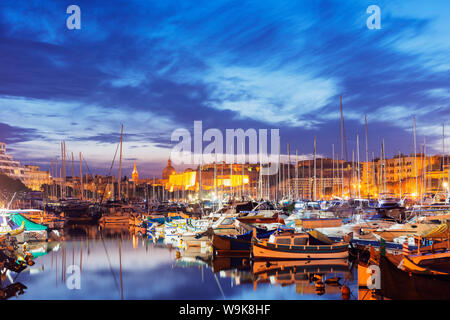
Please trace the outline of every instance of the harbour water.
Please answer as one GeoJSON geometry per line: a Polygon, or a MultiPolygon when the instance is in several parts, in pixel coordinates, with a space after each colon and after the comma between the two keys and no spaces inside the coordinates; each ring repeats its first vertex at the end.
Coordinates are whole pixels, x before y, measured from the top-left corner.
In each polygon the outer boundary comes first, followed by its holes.
{"type": "Polygon", "coordinates": [[[3,282],[3,287],[12,281],[26,285],[23,294],[11,299],[54,300],[83,300],[158,299],[169,300],[173,299],[240,300],[246,299],[255,300],[318,300],[339,300],[343,298],[341,291],[343,284],[351,290],[348,299],[358,299],[357,267],[349,263],[348,267],[320,266],[305,266],[303,261],[297,268],[280,268],[274,272],[254,274],[251,266],[246,259],[233,258],[212,260],[206,255],[199,256],[195,254],[189,256],[161,242],[154,243],[151,239],[130,233],[128,229],[111,229],[98,231],[97,226],[66,230],[62,241],[36,244],[30,248],[35,258],[35,264],[17,275],[11,271],[3,282]],[[325,284],[324,288],[316,288],[314,280],[315,275],[326,279],[338,277],[338,283],[325,284]],[[75,279],[79,270],[79,279],[75,279]]]}

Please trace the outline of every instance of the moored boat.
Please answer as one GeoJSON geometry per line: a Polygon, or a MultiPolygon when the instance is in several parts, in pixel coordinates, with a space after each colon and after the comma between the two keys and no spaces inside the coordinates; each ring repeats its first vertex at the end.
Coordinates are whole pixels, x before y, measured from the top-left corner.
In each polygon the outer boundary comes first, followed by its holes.
{"type": "Polygon", "coordinates": [[[254,237],[254,241],[252,244],[252,257],[255,259],[273,259],[277,260],[288,259],[331,259],[348,258],[348,247],[349,243],[342,241],[338,243],[334,242],[322,234],[312,231],[314,232],[302,233],[284,233],[271,235],[268,240],[260,240],[254,237]]]}
{"type": "MultiPolygon", "coordinates": [[[[251,249],[252,231],[249,231],[243,234],[231,236],[225,235],[213,234],[212,241],[212,245],[214,249],[214,253],[217,255],[226,255],[249,256],[251,249]]],[[[261,229],[257,229],[258,237],[259,239],[263,239],[267,238],[275,232],[276,230],[269,231],[261,229]]]]}

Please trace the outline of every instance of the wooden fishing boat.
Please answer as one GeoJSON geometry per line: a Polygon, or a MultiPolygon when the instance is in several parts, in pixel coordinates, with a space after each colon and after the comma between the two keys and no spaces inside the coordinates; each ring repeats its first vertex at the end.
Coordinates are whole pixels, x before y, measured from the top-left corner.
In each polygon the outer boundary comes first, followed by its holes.
{"type": "Polygon", "coordinates": [[[187,232],[179,236],[181,244],[182,244],[185,249],[192,247],[204,247],[209,246],[211,245],[210,236],[207,234],[194,233],[190,232],[187,232]]]}
{"type": "Polygon", "coordinates": [[[122,214],[118,214],[102,215],[98,222],[101,225],[129,225],[130,221],[130,214],[126,213],[122,214]]]}
{"type": "MultiPolygon", "coordinates": [[[[251,250],[252,230],[243,234],[234,236],[228,235],[213,234],[212,241],[212,245],[214,249],[214,254],[219,255],[223,255],[240,256],[249,257],[251,250]]],[[[276,230],[269,231],[265,230],[258,230],[258,238],[263,239],[267,238],[275,232],[276,230]]]]}
{"type": "Polygon", "coordinates": [[[380,294],[384,297],[397,300],[447,300],[450,295],[450,277],[446,275],[417,274],[412,272],[406,272],[398,268],[396,264],[392,260],[385,256],[380,256],[381,286],[380,294]]]}
{"type": "Polygon", "coordinates": [[[37,224],[41,224],[53,229],[60,229],[64,227],[64,219],[54,214],[46,212],[42,210],[32,209],[20,209],[14,211],[19,213],[29,220],[37,224]]]}
{"type": "Polygon", "coordinates": [[[322,234],[315,231],[305,233],[290,233],[274,234],[267,240],[261,240],[257,239],[255,234],[252,246],[252,257],[255,259],[273,259],[277,260],[288,259],[339,259],[348,257],[348,249],[349,243],[343,241],[336,243],[331,240],[322,234]]]}
{"type": "Polygon", "coordinates": [[[399,268],[406,271],[418,274],[443,275],[450,276],[450,251],[447,249],[443,249],[446,251],[442,252],[432,253],[424,255],[412,256],[404,257],[399,268]]]}
{"type": "Polygon", "coordinates": [[[5,235],[15,236],[20,234],[24,232],[25,230],[25,222],[22,222],[22,225],[19,227],[14,229],[8,228],[0,228],[0,236],[5,235]]]}
{"type": "Polygon", "coordinates": [[[386,229],[380,229],[372,231],[372,233],[384,239],[388,242],[395,242],[394,239],[401,237],[405,237],[417,235],[429,232],[439,226],[439,225],[434,224],[414,223],[411,224],[407,224],[399,226],[394,226],[390,228],[386,229]]]}
{"type": "Polygon", "coordinates": [[[450,229],[448,223],[441,224],[441,225],[429,232],[420,236],[415,237],[415,241],[417,241],[417,250],[410,251],[406,242],[404,245],[404,253],[402,261],[398,266],[401,270],[416,274],[439,275],[450,277],[450,229]],[[432,244],[427,246],[422,246],[422,242],[429,242],[432,244]]]}

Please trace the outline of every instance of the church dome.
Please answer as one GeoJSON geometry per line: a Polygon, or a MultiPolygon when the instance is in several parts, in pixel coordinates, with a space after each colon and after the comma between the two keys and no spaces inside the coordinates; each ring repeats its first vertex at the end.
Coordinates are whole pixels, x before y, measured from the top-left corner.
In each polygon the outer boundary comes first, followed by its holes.
{"type": "Polygon", "coordinates": [[[168,164],[164,169],[162,173],[162,178],[168,180],[171,174],[176,174],[176,170],[172,167],[170,158],[168,161],[168,164]]]}

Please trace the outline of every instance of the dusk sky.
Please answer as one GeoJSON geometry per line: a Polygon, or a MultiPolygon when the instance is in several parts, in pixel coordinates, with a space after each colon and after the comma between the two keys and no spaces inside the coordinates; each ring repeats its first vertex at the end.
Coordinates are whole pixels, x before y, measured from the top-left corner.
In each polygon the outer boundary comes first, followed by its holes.
{"type": "Polygon", "coordinates": [[[124,174],[129,176],[135,159],[142,177],[160,174],[175,143],[169,140],[176,127],[192,130],[194,120],[202,120],[204,129],[268,128],[280,128],[281,151],[286,154],[286,143],[290,143],[291,154],[312,154],[315,135],[318,153],[331,157],[332,143],[340,151],[340,96],[342,95],[349,157],[356,144],[356,134],[360,135],[361,160],[365,160],[364,115],[368,118],[369,152],[379,156],[382,138],[386,141],[387,155],[413,152],[412,116],[416,116],[418,148],[426,141],[428,153],[442,153],[442,124],[446,126],[446,148],[450,150],[450,1],[403,1],[218,1],[91,1],[17,1],[2,0],[0,6],[0,140],[7,143],[7,152],[25,164],[36,164],[48,170],[51,159],[60,158],[60,141],[65,140],[68,154],[82,152],[92,173],[108,173],[120,136],[120,128],[124,124],[124,174]],[[74,4],[81,8],[81,30],[70,30],[66,27],[67,7],[74,4]],[[365,11],[370,4],[381,8],[381,29],[367,29],[366,20],[371,15],[365,11]]]}

